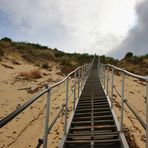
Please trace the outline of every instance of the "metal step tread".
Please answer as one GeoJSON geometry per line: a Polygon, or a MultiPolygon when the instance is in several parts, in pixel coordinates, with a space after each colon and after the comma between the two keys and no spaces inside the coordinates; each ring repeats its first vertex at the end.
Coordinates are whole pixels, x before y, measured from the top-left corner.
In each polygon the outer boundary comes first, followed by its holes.
{"type": "Polygon", "coordinates": [[[81,139],[89,139],[87,140],[92,139],[112,139],[110,138],[114,139],[116,139],[114,138],[119,136],[118,133],[116,134],[110,134],[106,135],[108,134],[102,135],[92,135],[94,134],[88,135],[76,135],[78,136],[72,135],[68,135],[67,138],[81,139]]]}
{"type": "Polygon", "coordinates": [[[68,132],[65,142],[65,147],[68,148],[83,148],[92,147],[92,142],[94,147],[111,148],[116,147],[114,148],[120,147],[121,140],[118,132],[112,112],[103,88],[98,76],[97,71],[97,69],[93,68],[89,75],[89,76],[86,82],[80,97],[72,120],[68,132]]]}
{"type": "MultiPolygon", "coordinates": [[[[93,108],[94,111],[99,110],[108,110],[109,109],[110,111],[110,107],[102,107],[98,108],[93,108]]],[[[85,109],[77,109],[76,112],[81,111],[91,111],[93,109],[89,108],[91,109],[87,108],[85,109]]]]}
{"type": "Polygon", "coordinates": [[[120,140],[118,137],[117,139],[113,139],[101,140],[74,140],[76,141],[71,140],[67,140],[64,142],[69,143],[89,143],[93,142],[98,143],[109,143],[120,142],[120,140]]]}
{"type": "Polygon", "coordinates": [[[81,124],[85,123],[83,124],[88,123],[93,123],[91,122],[96,123],[102,123],[107,122],[111,123],[115,121],[113,119],[111,120],[101,120],[87,121],[73,121],[72,124],[78,124],[83,123],[81,124]]]}
{"type": "Polygon", "coordinates": [[[119,134],[119,132],[102,132],[92,131],[94,132],[89,132],[87,133],[83,132],[77,133],[79,132],[75,133],[69,133],[68,136],[81,136],[94,135],[108,135],[115,134],[119,134]]]}
{"type": "MultiPolygon", "coordinates": [[[[112,114],[111,113],[110,109],[109,111],[103,111],[97,112],[99,111],[96,112],[92,112],[95,114],[99,114],[108,113],[112,114]]],[[[75,115],[80,115],[91,114],[91,112],[87,113],[80,113],[76,112],[75,115]]]]}
{"type": "MultiPolygon", "coordinates": [[[[113,118],[113,116],[111,115],[101,115],[99,116],[94,116],[93,115],[93,119],[97,119],[106,118],[113,118]]],[[[90,116],[86,116],[82,117],[78,116],[79,117],[74,117],[73,121],[74,120],[78,120],[81,119],[85,120],[86,119],[91,119],[92,117],[90,116]]]]}
{"type": "Polygon", "coordinates": [[[89,125],[85,126],[80,126],[70,127],[70,130],[75,130],[88,129],[96,128],[97,129],[101,129],[108,128],[106,129],[112,128],[116,128],[116,125],[89,125]]]}

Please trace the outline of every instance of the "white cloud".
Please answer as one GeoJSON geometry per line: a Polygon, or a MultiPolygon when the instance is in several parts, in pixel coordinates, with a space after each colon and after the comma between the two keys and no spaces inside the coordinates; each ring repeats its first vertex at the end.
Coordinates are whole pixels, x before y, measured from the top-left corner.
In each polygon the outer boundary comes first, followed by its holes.
{"type": "Polygon", "coordinates": [[[148,14],[148,2],[147,0],[140,3],[137,5],[135,11],[136,9],[137,19],[138,17],[137,22],[136,26],[135,26],[129,30],[127,35],[122,42],[118,45],[108,53],[106,54],[113,56],[117,58],[123,58],[126,53],[128,52],[132,52],[137,55],[141,55],[146,54],[148,53],[147,47],[148,47],[147,37],[148,39],[148,22],[147,18],[148,14]]]}
{"type": "Polygon", "coordinates": [[[99,53],[104,54],[109,51],[123,40],[127,34],[128,30],[134,25],[136,24],[136,17],[135,10],[136,0],[86,0],[23,0],[0,0],[0,12],[6,13],[11,23],[3,29],[3,32],[9,28],[9,30],[15,30],[15,34],[13,34],[17,40],[25,40],[42,43],[43,44],[49,45],[49,47],[56,47],[63,50],[72,52],[75,51],[80,52],[99,53]]]}

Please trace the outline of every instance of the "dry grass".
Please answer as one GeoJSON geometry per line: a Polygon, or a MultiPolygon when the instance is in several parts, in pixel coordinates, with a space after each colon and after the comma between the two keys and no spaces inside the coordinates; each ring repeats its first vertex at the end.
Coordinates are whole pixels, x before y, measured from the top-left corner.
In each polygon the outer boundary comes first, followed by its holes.
{"type": "Polygon", "coordinates": [[[38,79],[42,78],[42,75],[40,71],[38,70],[32,70],[29,72],[23,72],[19,73],[18,77],[23,79],[26,80],[38,79]]]}

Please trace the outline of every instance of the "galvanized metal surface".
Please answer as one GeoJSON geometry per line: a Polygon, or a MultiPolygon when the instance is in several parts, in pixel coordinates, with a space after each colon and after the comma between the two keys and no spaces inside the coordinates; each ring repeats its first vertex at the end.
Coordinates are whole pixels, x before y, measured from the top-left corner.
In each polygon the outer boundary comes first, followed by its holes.
{"type": "MultiPolygon", "coordinates": [[[[110,98],[108,95],[109,100],[110,100],[112,105],[111,106],[112,109],[113,105],[112,107],[113,103],[113,90],[115,90],[121,99],[121,116],[119,129],[120,131],[120,137],[125,137],[121,135],[123,134],[122,133],[123,129],[122,130],[124,115],[123,117],[124,109],[124,104],[127,105],[127,106],[130,110],[135,116],[140,123],[146,131],[146,148],[148,148],[148,76],[143,76],[137,75],[123,69],[117,67],[110,64],[105,64],[99,63],[99,67],[102,68],[98,71],[100,71],[100,78],[103,85],[105,88],[104,78],[101,76],[104,75],[105,71],[104,69],[107,67],[110,67],[112,70],[111,88],[111,94],[110,98]],[[125,95],[124,97],[124,75],[130,76],[146,82],[146,124],[137,112],[128,101],[128,97],[127,99],[125,95]],[[122,80],[121,89],[121,93],[119,92],[118,87],[114,85],[114,72],[115,70],[122,73],[122,80]]],[[[108,77],[106,81],[110,81],[108,79],[108,77]]],[[[123,141],[125,141],[124,139],[123,141]]],[[[105,91],[106,93],[106,90],[105,91]]]]}
{"type": "MultiPolygon", "coordinates": [[[[64,147],[73,148],[78,147],[84,148],[92,147],[90,148],[97,147],[107,148],[114,147],[112,148],[128,147],[124,134],[119,131],[122,131],[123,120],[124,102],[134,114],[136,117],[136,111],[135,113],[124,96],[124,74],[132,76],[136,78],[146,80],[147,86],[146,92],[147,100],[148,100],[148,81],[148,77],[145,77],[133,74],[125,70],[121,69],[109,64],[100,64],[100,58],[99,63],[94,65],[89,76],[87,81],[85,81],[87,76],[94,61],[93,59],[92,64],[82,66],[73,71],[69,74],[61,81],[55,84],[50,87],[47,87],[38,94],[32,98],[27,102],[21,106],[15,111],[10,114],[0,121],[0,127],[3,127],[5,125],[18,115],[35,101],[39,98],[46,93],[48,93],[46,110],[45,129],[43,140],[42,138],[40,143],[44,143],[44,147],[47,148],[47,139],[49,131],[52,127],[56,121],[62,111],[61,110],[53,121],[51,126],[48,127],[48,122],[50,106],[50,91],[54,88],[65,82],[66,82],[66,88],[65,124],[65,134],[64,138],[66,143],[63,143],[64,147]],[[74,98],[73,111],[71,121],[73,122],[67,123],[67,111],[68,106],[66,104],[68,104],[68,78],[73,74],[75,78],[75,84],[73,85],[74,93],[74,98]],[[121,120],[120,125],[121,126],[117,125],[117,120],[113,111],[113,92],[114,88],[122,99],[121,120]],[[122,89],[121,95],[114,84],[114,69],[118,70],[123,72],[122,89]],[[108,94],[108,81],[111,81],[112,86],[111,93],[111,101],[107,95],[108,94]],[[112,69],[112,78],[110,79],[108,74],[110,66],[112,69]],[[76,101],[76,92],[78,92],[77,97],[80,98],[79,102],[76,101]],[[103,84],[104,87],[107,91],[103,91],[102,85],[103,84]],[[102,84],[98,77],[98,72],[101,80],[102,79],[102,84]],[[78,84],[78,90],[76,91],[76,84],[78,84]],[[96,68],[98,64],[98,69],[96,68]],[[107,65],[107,70],[105,69],[107,65]]],[[[137,119],[143,124],[146,129],[146,147],[148,148],[148,101],[146,102],[146,125],[137,115],[137,119]]],[[[64,108],[62,105],[62,110],[64,108]]]]}
{"type": "Polygon", "coordinates": [[[65,142],[63,146],[65,148],[93,148],[97,147],[106,148],[120,148],[122,144],[113,116],[106,96],[103,89],[99,79],[98,74],[97,66],[98,65],[94,64],[93,68],[90,73],[90,74],[81,94],[79,101],[77,105],[76,110],[74,115],[66,138],[65,137],[65,142]]]}
{"type": "Polygon", "coordinates": [[[49,88],[47,95],[46,109],[45,120],[45,124],[44,129],[45,127],[44,131],[43,144],[43,148],[47,148],[47,144],[48,132],[49,116],[50,112],[50,103],[51,95],[51,91],[49,88]]]}

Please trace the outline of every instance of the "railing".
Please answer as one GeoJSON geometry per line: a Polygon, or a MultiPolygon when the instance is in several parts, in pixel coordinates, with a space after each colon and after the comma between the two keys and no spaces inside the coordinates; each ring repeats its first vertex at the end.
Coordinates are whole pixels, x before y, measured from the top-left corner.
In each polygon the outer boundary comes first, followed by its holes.
{"type": "Polygon", "coordinates": [[[113,108],[114,96],[114,91],[116,91],[116,92],[121,99],[120,103],[121,108],[120,115],[120,122],[119,126],[121,134],[123,132],[123,128],[124,114],[124,105],[126,105],[137,119],[145,130],[146,130],[146,148],[148,148],[148,76],[143,76],[137,75],[120,68],[114,66],[109,64],[103,64],[99,62],[98,63],[98,71],[100,79],[106,93],[110,99],[111,104],[111,108],[113,108]],[[127,97],[126,95],[125,97],[125,75],[130,76],[145,82],[146,84],[146,119],[146,124],[143,120],[128,100],[127,97]],[[117,73],[117,71],[121,73],[121,84],[117,84],[119,85],[117,86],[121,85],[121,93],[119,90],[115,84],[114,85],[115,79],[114,81],[115,74],[115,70],[117,73]],[[109,84],[110,82],[110,87],[111,93],[109,96],[109,84]],[[110,74],[110,78],[109,76],[110,74]]]}
{"type": "Polygon", "coordinates": [[[68,110],[68,102],[71,96],[73,95],[73,111],[75,111],[76,105],[76,99],[78,99],[80,95],[86,80],[91,69],[94,59],[93,59],[92,63],[84,65],[80,67],[79,67],[66,76],[64,79],[59,82],[55,83],[54,85],[50,86],[49,85],[39,93],[33,97],[28,101],[22,105],[14,111],[7,116],[0,120],[0,129],[21,113],[33,103],[39,99],[39,98],[45,94],[47,94],[46,109],[45,117],[44,134],[43,139],[39,139],[39,142],[37,146],[39,148],[43,143],[43,147],[46,148],[47,148],[48,135],[53,126],[59,117],[60,115],[64,110],[65,108],[65,114],[64,131],[64,135],[67,134],[67,126],[68,118],[67,114],[68,110]],[[51,101],[51,97],[52,97],[51,93],[53,89],[59,86],[64,83],[65,83],[65,103],[61,106],[59,111],[56,115],[56,116],[49,125],[49,123],[50,109],[52,104],[51,101]],[[69,84],[69,79],[72,78],[74,79],[74,83],[71,87],[70,89],[69,84]],[[71,94],[68,93],[70,92],[69,89],[73,90],[71,94]]]}

